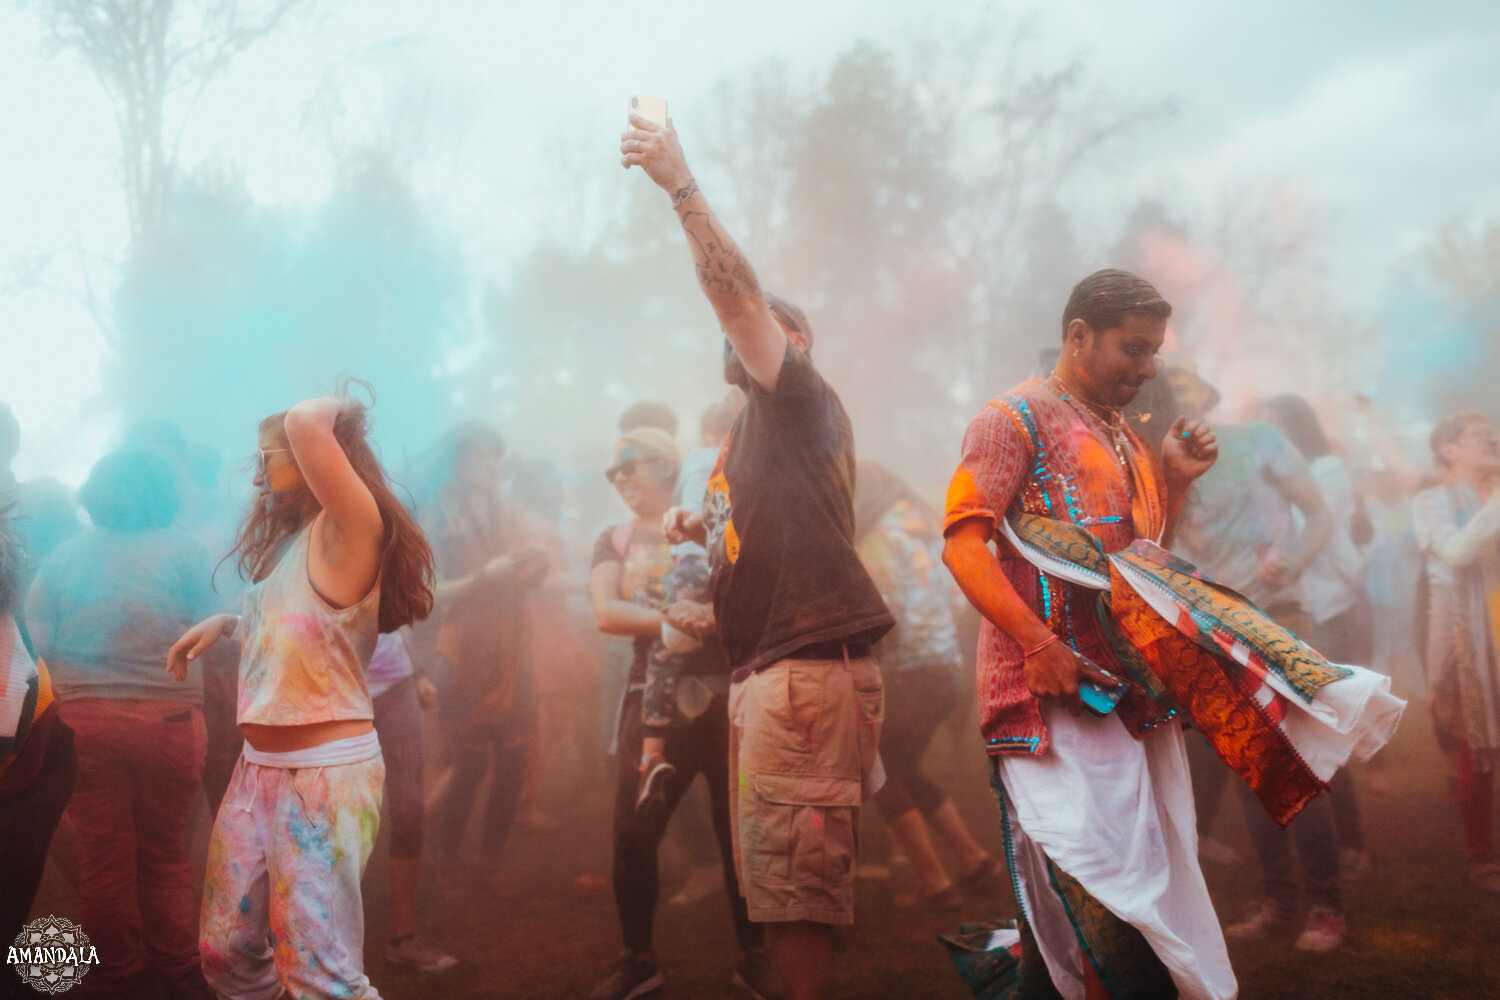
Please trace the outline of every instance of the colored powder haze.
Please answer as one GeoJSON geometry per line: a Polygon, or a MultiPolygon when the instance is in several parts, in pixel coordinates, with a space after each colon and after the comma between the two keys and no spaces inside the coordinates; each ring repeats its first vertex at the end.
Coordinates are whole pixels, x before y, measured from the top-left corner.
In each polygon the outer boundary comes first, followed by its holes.
{"type": "Polygon", "coordinates": [[[1172,338],[1225,393],[1219,418],[1236,418],[1257,395],[1306,392],[1336,428],[1354,391],[1370,393],[1415,442],[1424,424],[1452,406],[1483,400],[1484,372],[1495,363],[1500,139],[1500,7],[1482,2],[1448,4],[1440,19],[1404,3],[1258,4],[1231,14],[1176,0],[1143,11],[1075,1],[1033,6],[951,3],[937,22],[922,3],[764,3],[751,19],[699,11],[663,20],[622,4],[514,5],[306,4],[209,82],[195,104],[188,89],[168,99],[166,139],[180,136],[159,232],[133,240],[109,94],[72,49],[47,43],[45,0],[0,6],[0,129],[11,152],[0,164],[1,399],[12,403],[24,431],[16,473],[77,483],[130,423],[168,419],[234,471],[251,451],[256,420],[351,373],[376,385],[376,435],[398,468],[462,416],[493,422],[520,454],[595,473],[606,464],[616,416],[634,398],[662,398],[678,408],[688,446],[697,415],[718,393],[719,337],[664,197],[638,171],[620,171],[616,149],[628,93],[664,94],[702,185],[770,286],[803,303],[819,334],[817,358],[846,397],[865,456],[887,461],[934,495],[947,478],[967,416],[1033,366],[1073,281],[1102,265],[1132,266],[1157,281],[1178,309],[1172,338]]]}

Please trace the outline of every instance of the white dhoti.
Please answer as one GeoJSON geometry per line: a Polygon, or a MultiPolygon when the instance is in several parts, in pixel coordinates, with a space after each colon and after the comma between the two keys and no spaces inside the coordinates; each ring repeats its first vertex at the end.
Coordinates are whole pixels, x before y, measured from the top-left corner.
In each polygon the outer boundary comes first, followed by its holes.
{"type": "Polygon", "coordinates": [[[1052,746],[1045,755],[999,757],[999,773],[1006,795],[1003,819],[1025,915],[1056,988],[1065,1000],[1084,999],[1084,953],[1070,916],[1050,878],[1047,862],[1071,877],[1110,912],[1138,929],[1170,974],[1182,998],[1233,1000],[1238,991],[1219,924],[1198,863],[1195,812],[1181,726],[1171,722],[1138,741],[1114,718],[1074,717],[1062,708],[1042,706],[1052,746]]]}

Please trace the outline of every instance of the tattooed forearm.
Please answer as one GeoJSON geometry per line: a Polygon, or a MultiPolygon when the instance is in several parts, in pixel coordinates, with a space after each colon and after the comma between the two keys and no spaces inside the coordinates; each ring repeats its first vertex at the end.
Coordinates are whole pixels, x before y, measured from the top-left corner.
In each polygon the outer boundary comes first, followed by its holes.
{"type": "Polygon", "coordinates": [[[762,291],[751,265],[733,242],[720,234],[710,213],[699,211],[690,211],[683,214],[682,223],[690,241],[699,282],[709,296],[722,295],[726,296],[761,295],[762,291]]]}
{"type": "Polygon", "coordinates": [[[700,190],[695,179],[691,179],[687,185],[676,190],[671,196],[671,204],[675,210],[700,190]]]}

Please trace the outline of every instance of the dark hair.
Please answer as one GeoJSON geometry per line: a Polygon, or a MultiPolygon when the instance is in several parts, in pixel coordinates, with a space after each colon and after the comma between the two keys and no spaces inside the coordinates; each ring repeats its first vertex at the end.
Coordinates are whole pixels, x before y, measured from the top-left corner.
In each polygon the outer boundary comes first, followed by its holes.
{"type": "Polygon", "coordinates": [[[652,427],[661,429],[675,438],[678,428],[678,419],[671,407],[664,403],[653,401],[640,401],[628,407],[620,417],[618,423],[619,429],[622,434],[640,427],[652,427]]]}
{"type": "Polygon", "coordinates": [[[1081,281],[1073,288],[1063,314],[1061,326],[1064,338],[1072,320],[1082,319],[1095,334],[1122,325],[1130,315],[1142,315],[1161,320],[1171,317],[1172,307],[1149,282],[1129,272],[1116,269],[1096,271],[1081,281]]]}
{"type": "Polygon", "coordinates": [[[1332,449],[1316,414],[1308,401],[1299,395],[1282,394],[1262,402],[1262,409],[1271,412],[1284,430],[1286,436],[1301,453],[1305,460],[1311,460],[1331,453],[1332,449]]]}
{"type": "Polygon", "coordinates": [[[442,437],[435,448],[432,472],[435,487],[442,488],[457,479],[459,469],[472,455],[487,452],[497,460],[503,459],[506,454],[506,445],[503,437],[496,429],[477,421],[467,421],[451,427],[442,437]]]}
{"type": "MultiPolygon", "coordinates": [[[[440,540],[456,532],[463,533],[470,518],[471,486],[460,475],[463,466],[472,456],[487,453],[499,462],[506,456],[506,446],[503,436],[488,424],[476,421],[465,421],[452,426],[411,463],[407,473],[411,488],[412,500],[420,522],[433,540],[440,540]]],[[[497,509],[502,499],[499,474],[494,481],[483,485],[484,503],[497,509]]]]}
{"type": "Polygon", "coordinates": [[[767,291],[765,297],[772,315],[785,330],[798,332],[804,336],[810,350],[813,343],[813,332],[805,313],[797,306],[767,291]]]}
{"type": "Polygon", "coordinates": [[[116,532],[133,533],[170,526],[177,516],[180,506],[176,475],[171,465],[156,451],[143,448],[121,448],[106,455],[95,463],[78,494],[78,502],[87,512],[96,527],[116,532]]]}
{"type": "Polygon", "coordinates": [[[14,527],[14,503],[8,500],[0,500],[0,615],[7,614],[21,594],[26,558],[19,534],[14,527]]]}
{"type": "Polygon", "coordinates": [[[1448,417],[1438,423],[1433,429],[1429,438],[1429,445],[1435,461],[1439,468],[1446,468],[1447,462],[1441,452],[1442,447],[1456,440],[1469,425],[1476,423],[1488,423],[1488,418],[1476,411],[1465,411],[1448,417]]]}
{"type": "MultiPolygon", "coordinates": [[[[347,397],[334,422],[333,433],[351,466],[375,499],[386,530],[380,560],[380,584],[379,631],[387,634],[426,618],[432,609],[435,577],[433,553],[416,520],[396,496],[380,462],[367,440],[368,407],[347,397]]],[[[267,483],[254,497],[242,521],[231,554],[238,553],[241,573],[253,581],[265,578],[284,542],[301,529],[303,507],[312,494],[304,482],[298,494],[279,503],[267,483]]],[[[281,443],[287,443],[284,411],[263,419],[259,428],[261,433],[272,432],[281,443]]]]}

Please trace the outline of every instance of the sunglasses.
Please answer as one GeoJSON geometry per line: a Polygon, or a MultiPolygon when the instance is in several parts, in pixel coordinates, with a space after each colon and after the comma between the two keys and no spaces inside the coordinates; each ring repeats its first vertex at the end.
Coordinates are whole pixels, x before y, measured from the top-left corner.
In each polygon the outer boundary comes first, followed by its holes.
{"type": "Polygon", "coordinates": [[[627,459],[604,471],[605,479],[612,484],[617,483],[634,475],[638,467],[644,464],[643,460],[633,458],[627,459]]]}
{"type": "Polygon", "coordinates": [[[289,448],[281,448],[265,449],[263,448],[258,450],[258,458],[259,470],[263,473],[266,467],[267,457],[270,454],[288,452],[289,448]]]}

